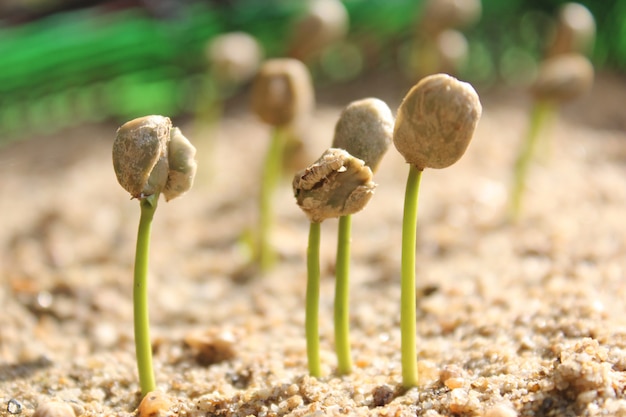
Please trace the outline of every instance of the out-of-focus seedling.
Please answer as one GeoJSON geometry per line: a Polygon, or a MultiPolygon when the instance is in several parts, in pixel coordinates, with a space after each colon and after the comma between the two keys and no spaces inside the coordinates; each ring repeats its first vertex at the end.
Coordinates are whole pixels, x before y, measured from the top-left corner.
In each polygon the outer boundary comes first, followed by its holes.
{"type": "MultiPolygon", "coordinates": [[[[368,98],[350,103],[343,111],[336,125],[332,147],[343,149],[353,156],[362,160],[374,173],[392,141],[394,119],[390,109],[383,101],[373,98],[368,98]]],[[[349,374],[352,369],[352,363],[349,332],[349,281],[350,259],[351,225],[351,213],[339,217],[335,278],[334,328],[335,332],[335,345],[338,363],[338,373],[342,375],[349,374]]]]}
{"type": "Polygon", "coordinates": [[[559,11],[554,39],[548,49],[547,56],[552,56],[574,52],[585,54],[589,53],[594,44],[596,33],[596,26],[594,17],[591,13],[585,6],[578,3],[567,3],[562,5],[559,11]]]}
{"type": "Polygon", "coordinates": [[[542,128],[555,115],[559,105],[577,98],[590,90],[593,84],[594,74],[593,64],[581,54],[571,53],[558,55],[545,60],[540,68],[538,76],[531,89],[534,99],[534,103],[531,112],[529,126],[514,166],[512,189],[511,190],[510,214],[511,220],[518,220],[521,211],[522,199],[528,168],[533,157],[542,128]]]}
{"type": "Polygon", "coordinates": [[[322,375],[319,348],[319,328],[318,321],[320,274],[319,255],[321,222],[326,219],[352,214],[362,209],[370,199],[376,186],[372,179],[372,172],[363,161],[352,156],[346,150],[330,148],[313,164],[295,175],[293,182],[293,188],[297,203],[310,220],[310,227],[307,254],[307,279],[305,325],[309,373],[317,378],[322,375]]]}
{"type": "Polygon", "coordinates": [[[113,146],[113,164],[115,173],[119,183],[134,198],[139,200],[141,212],[136,247],[133,290],[134,322],[136,353],[141,392],[144,396],[155,389],[155,381],[152,363],[152,352],[149,329],[147,280],[151,223],[156,210],[159,197],[162,193],[167,201],[182,195],[192,187],[197,167],[195,157],[196,150],[178,128],[173,127],[169,118],[161,116],[146,116],[129,121],[118,129],[113,146]]]}
{"type": "Polygon", "coordinates": [[[425,2],[417,28],[413,46],[408,57],[408,69],[412,78],[419,79],[427,75],[439,72],[443,72],[451,74],[457,74],[464,68],[468,55],[468,41],[460,30],[474,24],[481,16],[482,8],[480,0],[429,0],[425,2]]]}
{"type": "Polygon", "coordinates": [[[262,271],[268,271],[273,264],[275,255],[270,240],[270,235],[272,224],[272,199],[278,182],[281,176],[284,149],[290,133],[291,126],[309,115],[314,105],[314,92],[311,78],[307,68],[301,61],[288,58],[267,60],[261,67],[253,82],[251,95],[252,109],[263,121],[273,127],[272,139],[264,162],[260,194],[259,223],[253,251],[253,257],[258,263],[262,271]]]}
{"type": "Polygon", "coordinates": [[[476,92],[471,85],[444,74],[436,74],[424,78],[413,87],[404,98],[398,110],[393,136],[394,145],[410,166],[405,196],[402,235],[401,288],[401,326],[402,372],[404,388],[411,388],[418,384],[416,339],[415,256],[416,247],[417,205],[421,175],[425,168],[445,168],[456,162],[465,152],[473,135],[482,112],[482,107],[476,92]]]}
{"type": "Polygon", "coordinates": [[[342,2],[338,0],[312,0],[308,2],[305,11],[294,24],[288,50],[288,55],[293,58],[300,60],[304,62],[308,62],[318,55],[325,48],[344,37],[348,30],[348,14],[346,9],[342,2]]]}

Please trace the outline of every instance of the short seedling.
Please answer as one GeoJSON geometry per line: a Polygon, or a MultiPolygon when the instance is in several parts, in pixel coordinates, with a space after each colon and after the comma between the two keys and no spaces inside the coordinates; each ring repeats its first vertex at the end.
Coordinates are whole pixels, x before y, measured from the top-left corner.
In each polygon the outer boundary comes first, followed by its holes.
{"type": "Polygon", "coordinates": [[[146,116],[127,122],[118,129],[113,146],[113,167],[119,183],[134,198],[139,200],[141,211],[136,248],[133,290],[134,322],[136,353],[141,392],[144,396],[155,389],[155,381],[152,363],[152,352],[149,329],[147,281],[150,233],[152,220],[155,212],[160,194],[168,201],[181,195],[191,188],[196,171],[195,149],[176,127],[172,127],[171,119],[161,116],[146,116]]]}
{"type": "Polygon", "coordinates": [[[372,172],[363,161],[352,156],[346,150],[330,148],[312,165],[295,175],[293,182],[293,188],[297,203],[311,221],[307,253],[307,279],[305,325],[309,373],[316,377],[321,376],[321,366],[319,348],[319,329],[318,325],[320,268],[319,264],[320,230],[321,222],[328,218],[338,217],[352,214],[362,209],[370,199],[376,186],[372,181],[372,172]]]}
{"type": "Polygon", "coordinates": [[[518,220],[521,210],[522,198],[529,166],[535,152],[542,128],[554,117],[560,104],[574,99],[589,91],[593,83],[594,73],[593,66],[586,57],[576,53],[557,55],[547,59],[540,68],[539,74],[531,90],[534,97],[534,101],[527,133],[515,163],[511,193],[510,216],[513,221],[518,220]]]}
{"type": "MultiPolygon", "coordinates": [[[[343,149],[353,156],[362,160],[374,173],[392,140],[394,118],[390,109],[383,101],[373,98],[368,98],[350,103],[343,111],[336,125],[332,147],[343,149]]],[[[334,313],[335,345],[338,363],[338,373],[342,375],[349,374],[352,369],[352,363],[349,332],[349,281],[351,230],[351,213],[339,217],[337,249],[335,275],[336,279],[334,313]]]]}
{"type": "Polygon", "coordinates": [[[421,175],[425,168],[445,168],[456,162],[465,152],[473,135],[482,112],[482,107],[477,94],[471,85],[444,74],[436,74],[424,78],[413,87],[404,98],[398,110],[393,136],[394,145],[410,165],[405,197],[402,234],[401,287],[401,339],[403,387],[408,388],[416,386],[418,382],[416,340],[416,300],[415,265],[417,210],[417,205],[421,175]]]}
{"type": "Polygon", "coordinates": [[[285,58],[268,60],[261,67],[252,85],[251,99],[253,111],[266,123],[273,126],[273,133],[270,145],[264,162],[260,195],[259,223],[253,251],[255,259],[263,272],[269,271],[274,261],[274,251],[270,242],[270,234],[273,222],[272,215],[272,201],[276,187],[281,176],[281,167],[283,163],[283,154],[290,126],[298,122],[300,118],[308,116],[314,104],[314,92],[311,78],[307,68],[302,62],[294,59],[285,58]]]}

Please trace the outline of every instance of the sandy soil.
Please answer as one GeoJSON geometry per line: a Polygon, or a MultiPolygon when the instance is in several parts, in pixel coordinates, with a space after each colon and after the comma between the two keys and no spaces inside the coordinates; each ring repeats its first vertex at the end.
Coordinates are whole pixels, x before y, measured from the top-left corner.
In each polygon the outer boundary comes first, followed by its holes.
{"type": "MultiPolygon", "coordinates": [[[[184,121],[176,121],[198,147],[199,173],[193,189],[185,197],[160,205],[155,216],[151,254],[150,301],[157,384],[168,400],[158,399],[142,415],[161,410],[161,415],[200,416],[311,416],[336,415],[405,416],[626,416],[626,221],[626,119],[624,78],[603,75],[589,97],[566,107],[546,138],[543,154],[531,168],[523,218],[515,225],[504,221],[512,162],[527,123],[528,98],[518,92],[490,92],[483,95],[484,114],[477,133],[463,160],[446,170],[424,172],[418,222],[418,342],[420,387],[405,391],[400,388],[399,275],[402,206],[407,167],[394,149],[386,156],[375,178],[380,187],[366,209],[354,217],[351,308],[354,374],[336,377],[332,323],[333,279],[336,221],[325,221],[322,232],[321,342],[324,377],[318,380],[307,376],[304,330],[305,256],[308,222],[294,202],[287,177],[276,197],[276,226],[273,240],[281,258],[276,268],[264,277],[245,269],[246,253],[238,238],[255,223],[260,164],[270,132],[235,102],[214,135],[184,121]]],[[[117,184],[111,167],[110,151],[116,125],[80,127],[48,137],[13,144],[0,148],[0,416],[32,415],[37,406],[56,400],[69,403],[77,416],[134,415],[140,399],[134,359],[131,294],[132,267],[139,208],[117,184]]],[[[329,145],[340,107],[363,96],[363,88],[324,89],[310,134],[310,163],[329,145]]],[[[371,81],[365,95],[378,95],[395,108],[408,86],[371,81]]]]}

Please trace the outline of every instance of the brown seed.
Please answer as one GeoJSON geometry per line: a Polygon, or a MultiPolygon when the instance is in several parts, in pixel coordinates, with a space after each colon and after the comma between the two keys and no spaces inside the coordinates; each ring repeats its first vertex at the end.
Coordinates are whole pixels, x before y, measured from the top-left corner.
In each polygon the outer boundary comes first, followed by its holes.
{"type": "Polygon", "coordinates": [[[253,36],[243,32],[232,32],[217,36],[210,41],[206,49],[206,53],[211,69],[212,75],[221,81],[231,83],[239,83],[247,81],[253,77],[259,66],[263,54],[260,45],[253,36]]]}
{"type": "Polygon", "coordinates": [[[195,160],[196,149],[181,132],[179,128],[175,127],[171,130],[168,148],[168,178],[163,192],[164,198],[168,201],[181,195],[188,191],[191,187],[193,183],[197,168],[197,164],[195,160]]]}
{"type": "Polygon", "coordinates": [[[404,157],[406,161],[419,169],[430,168],[444,168],[453,164],[465,153],[483,111],[478,95],[471,85],[445,74],[436,74],[424,78],[413,87],[404,98],[398,110],[393,137],[394,145],[404,157]]]}
{"type": "Polygon", "coordinates": [[[197,362],[201,365],[206,366],[225,361],[230,360],[236,357],[237,338],[232,332],[215,329],[211,329],[206,331],[197,331],[187,334],[184,338],[184,342],[194,351],[197,362]]]}
{"type": "Polygon", "coordinates": [[[283,126],[291,124],[299,117],[309,114],[312,110],[314,102],[314,95],[312,82],[309,71],[303,63],[295,59],[285,58],[267,60],[261,67],[254,80],[251,93],[251,102],[253,111],[265,122],[274,126],[283,126]]]}
{"type": "Polygon", "coordinates": [[[348,14],[345,7],[341,1],[337,0],[314,0],[309,2],[305,14],[295,23],[289,49],[291,57],[305,61],[313,55],[317,53],[327,46],[344,37],[348,30],[349,20],[348,14]]]}
{"type": "Polygon", "coordinates": [[[144,198],[162,190],[167,180],[167,145],[172,125],[170,119],[166,117],[153,115],[139,118],[127,122],[118,129],[113,146],[113,165],[119,184],[135,198],[144,198]]]}
{"type": "Polygon", "coordinates": [[[139,405],[137,412],[136,417],[165,417],[168,413],[173,404],[172,400],[164,393],[157,391],[153,391],[146,394],[139,405]]]}
{"type": "Polygon", "coordinates": [[[31,417],[76,417],[75,411],[68,403],[59,401],[51,401],[39,404],[34,413],[31,417]]]}
{"type": "Polygon", "coordinates": [[[342,149],[330,148],[312,165],[296,174],[293,181],[293,188],[297,203],[312,222],[321,222],[328,218],[338,217],[358,212],[365,206],[373,194],[376,185],[372,180],[372,171],[359,159],[352,156],[346,151],[342,149]]]}
{"type": "Polygon", "coordinates": [[[560,102],[572,100],[588,92],[591,88],[593,84],[594,72],[593,66],[589,60],[582,55],[575,53],[557,55],[547,59],[542,63],[538,75],[531,89],[531,93],[538,99],[560,102]]]}
{"type": "Polygon", "coordinates": [[[343,111],[335,127],[335,132],[332,147],[346,150],[351,155],[362,160],[371,170],[375,171],[392,141],[394,119],[390,109],[385,102],[375,98],[367,98],[350,103],[343,111]]]}

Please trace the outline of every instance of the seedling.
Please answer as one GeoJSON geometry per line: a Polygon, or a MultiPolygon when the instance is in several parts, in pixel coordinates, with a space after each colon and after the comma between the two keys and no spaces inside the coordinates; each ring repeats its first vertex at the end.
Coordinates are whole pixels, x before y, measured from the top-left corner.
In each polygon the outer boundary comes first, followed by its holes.
{"type": "Polygon", "coordinates": [[[314,102],[314,95],[311,77],[305,65],[298,60],[286,58],[268,60],[261,67],[253,83],[251,97],[253,111],[266,123],[273,127],[272,139],[264,162],[260,194],[259,224],[255,241],[254,256],[264,273],[273,265],[275,255],[270,242],[270,233],[273,221],[272,214],[272,201],[277,184],[281,176],[281,170],[284,150],[289,133],[289,128],[311,112],[314,102]]]}
{"type": "Polygon", "coordinates": [[[376,186],[372,181],[372,172],[363,161],[352,156],[346,150],[330,148],[312,165],[296,174],[293,181],[293,188],[297,203],[310,220],[310,227],[307,254],[307,278],[305,324],[308,364],[310,376],[321,377],[321,366],[319,350],[319,328],[318,324],[319,304],[320,268],[319,264],[320,230],[321,222],[328,218],[339,217],[355,213],[362,209],[370,199],[376,186]]]}
{"type": "Polygon", "coordinates": [[[149,328],[147,279],[151,225],[160,194],[168,201],[181,195],[191,188],[196,171],[195,149],[176,127],[172,127],[171,119],[161,116],[146,116],[127,122],[118,129],[113,146],[113,167],[119,183],[134,198],[139,200],[141,212],[138,232],[135,258],[133,292],[135,345],[141,391],[144,396],[155,389],[155,381],[152,363],[152,353],[149,328]]]}
{"type": "Polygon", "coordinates": [[[537,78],[531,89],[534,99],[528,130],[515,163],[513,177],[511,196],[510,217],[514,220],[518,219],[521,211],[522,197],[529,167],[535,153],[542,128],[554,117],[560,104],[574,99],[584,94],[590,90],[593,83],[594,73],[593,67],[589,60],[580,54],[572,53],[557,55],[547,59],[542,65],[537,78]]]}
{"type": "Polygon", "coordinates": [[[471,85],[444,74],[436,74],[424,78],[413,87],[404,98],[398,110],[393,136],[394,145],[410,166],[405,195],[402,234],[401,277],[401,339],[403,384],[406,389],[416,386],[418,382],[416,340],[416,308],[415,257],[416,245],[417,205],[421,175],[425,168],[445,168],[456,162],[465,152],[473,135],[482,112],[482,107],[477,94],[471,85]]]}
{"type": "MultiPolygon", "coordinates": [[[[342,148],[355,157],[361,159],[374,173],[392,140],[393,124],[394,120],[390,109],[383,101],[373,98],[368,98],[350,103],[343,111],[336,125],[332,148],[342,148]]],[[[350,259],[351,225],[351,213],[339,217],[335,278],[334,328],[335,332],[335,345],[338,363],[338,373],[342,375],[349,374],[352,368],[352,362],[349,332],[349,281],[350,259]]]]}
{"type": "Polygon", "coordinates": [[[576,3],[565,3],[559,10],[557,25],[555,37],[548,50],[548,56],[552,56],[574,52],[582,53],[584,54],[590,51],[595,41],[596,28],[595,19],[589,10],[583,5],[576,3]]]}

